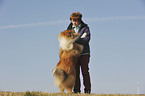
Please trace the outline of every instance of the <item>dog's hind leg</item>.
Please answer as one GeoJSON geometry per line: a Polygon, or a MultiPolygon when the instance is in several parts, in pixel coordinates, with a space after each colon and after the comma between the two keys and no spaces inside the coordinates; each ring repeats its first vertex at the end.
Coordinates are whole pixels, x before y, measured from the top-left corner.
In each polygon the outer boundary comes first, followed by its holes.
{"type": "Polygon", "coordinates": [[[59,88],[61,93],[64,93],[64,89],[66,89],[60,85],[59,88]]]}
{"type": "Polygon", "coordinates": [[[67,93],[72,93],[72,88],[66,88],[67,93]]]}

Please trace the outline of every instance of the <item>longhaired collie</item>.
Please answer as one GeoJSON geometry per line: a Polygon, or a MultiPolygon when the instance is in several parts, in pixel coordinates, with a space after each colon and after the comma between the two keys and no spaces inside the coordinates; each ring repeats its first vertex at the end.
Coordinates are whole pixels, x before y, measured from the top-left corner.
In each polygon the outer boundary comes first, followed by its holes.
{"type": "Polygon", "coordinates": [[[67,93],[71,93],[72,92],[72,88],[74,87],[76,75],[75,65],[83,49],[83,46],[79,44],[75,43],[76,39],[79,37],[79,33],[76,33],[72,30],[66,30],[62,32],[58,35],[59,42],[60,44],[60,48],[59,55],[60,59],[56,66],[53,70],[53,74],[55,77],[55,85],[60,87],[59,88],[61,93],[64,93],[65,88],[67,92],[67,93]]]}

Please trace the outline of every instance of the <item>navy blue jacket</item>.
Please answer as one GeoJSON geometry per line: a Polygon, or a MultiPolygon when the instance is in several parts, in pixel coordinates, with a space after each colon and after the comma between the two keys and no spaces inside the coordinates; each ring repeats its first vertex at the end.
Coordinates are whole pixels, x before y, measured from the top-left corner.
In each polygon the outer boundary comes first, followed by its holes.
{"type": "MultiPolygon", "coordinates": [[[[89,47],[90,36],[91,36],[89,28],[87,24],[85,24],[82,20],[81,25],[81,26],[78,32],[80,35],[78,39],[77,38],[76,43],[83,45],[84,48],[82,54],[80,55],[82,55],[90,53],[90,45],[89,47]]],[[[68,30],[73,30],[72,25],[74,24],[70,23],[67,29],[68,30]]]]}

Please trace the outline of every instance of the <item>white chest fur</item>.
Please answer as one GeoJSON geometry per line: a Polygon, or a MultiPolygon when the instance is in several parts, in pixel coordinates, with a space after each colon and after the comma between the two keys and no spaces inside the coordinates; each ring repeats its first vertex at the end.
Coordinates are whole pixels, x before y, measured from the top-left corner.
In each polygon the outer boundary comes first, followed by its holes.
{"type": "Polygon", "coordinates": [[[63,37],[61,37],[60,39],[59,37],[60,48],[62,48],[64,50],[69,50],[73,49],[73,44],[75,41],[75,39],[67,39],[63,37]]]}

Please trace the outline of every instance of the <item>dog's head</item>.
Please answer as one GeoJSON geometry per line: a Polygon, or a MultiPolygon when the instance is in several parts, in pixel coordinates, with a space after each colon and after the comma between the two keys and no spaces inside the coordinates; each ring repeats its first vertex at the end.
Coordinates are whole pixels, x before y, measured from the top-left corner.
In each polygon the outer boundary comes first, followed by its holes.
{"type": "Polygon", "coordinates": [[[74,30],[66,30],[62,32],[61,32],[58,37],[61,38],[63,38],[61,37],[68,39],[66,40],[71,39],[76,39],[77,38],[79,34],[74,32],[74,30]]]}
{"type": "Polygon", "coordinates": [[[67,49],[65,50],[69,49],[72,49],[73,45],[73,44],[75,41],[79,36],[79,34],[74,32],[74,30],[66,30],[62,32],[58,35],[58,36],[60,44],[60,47],[63,49],[67,49]]]}

